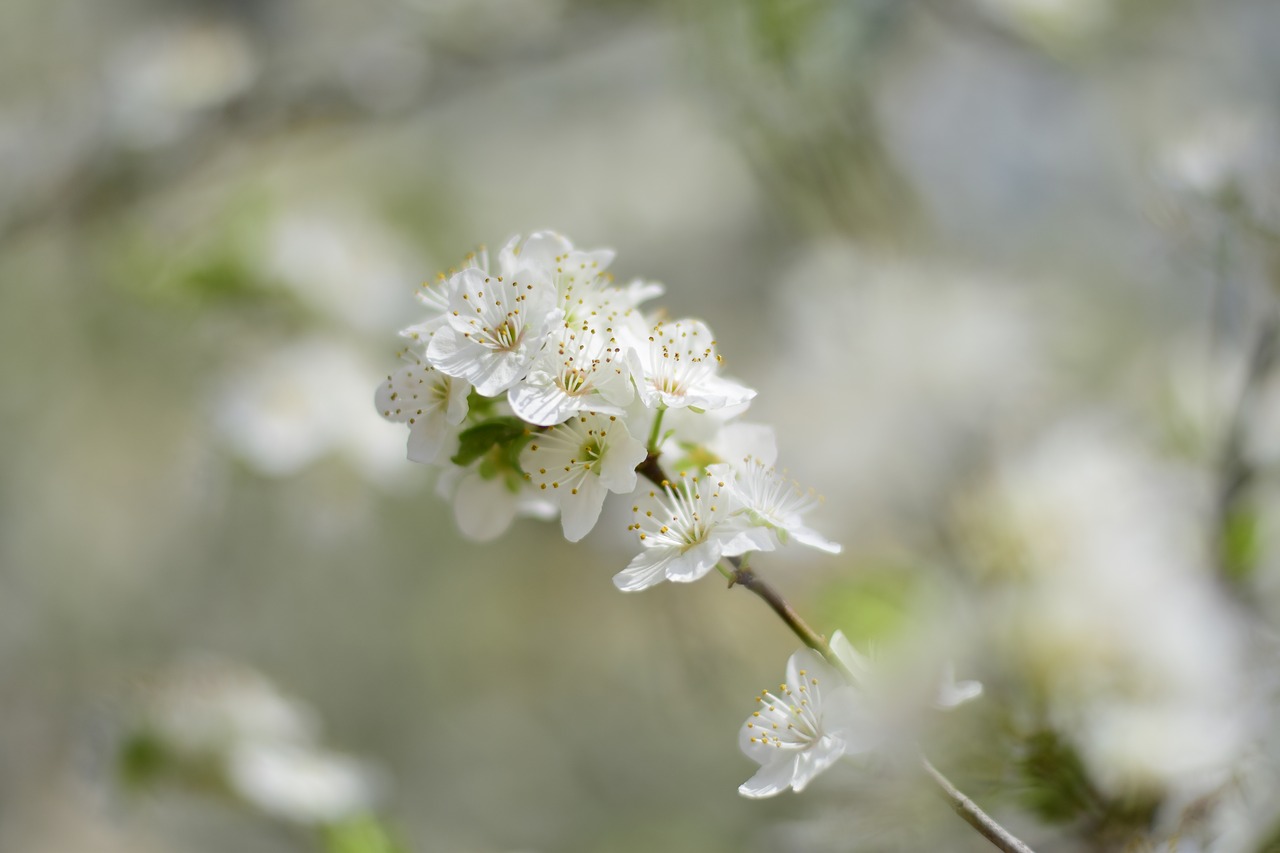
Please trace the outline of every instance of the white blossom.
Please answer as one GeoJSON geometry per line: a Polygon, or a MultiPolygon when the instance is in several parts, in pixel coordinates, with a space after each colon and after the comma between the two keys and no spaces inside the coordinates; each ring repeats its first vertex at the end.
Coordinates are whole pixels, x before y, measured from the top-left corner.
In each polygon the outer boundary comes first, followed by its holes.
{"type": "Polygon", "coordinates": [[[646,407],[693,408],[704,410],[712,410],[744,403],[755,397],[755,390],[717,375],[721,360],[710,330],[701,320],[684,320],[654,325],[644,349],[633,351],[633,374],[641,397],[646,407]]]}
{"type": "Polygon", "coordinates": [[[585,321],[576,327],[566,323],[560,335],[546,346],[530,368],[528,375],[509,391],[508,398],[515,415],[526,421],[539,426],[549,426],[563,422],[576,413],[588,410],[619,415],[634,396],[628,368],[621,347],[608,331],[585,321]]]}
{"type": "Polygon", "coordinates": [[[864,752],[874,746],[859,726],[862,710],[859,692],[842,674],[811,649],[802,649],[793,654],[787,664],[785,681],[776,691],[764,690],[757,699],[760,706],[743,724],[739,736],[741,751],[762,767],[738,789],[743,796],[758,798],[773,796],[789,788],[799,793],[820,773],[844,755],[864,752]]]}
{"type": "Polygon", "coordinates": [[[661,498],[655,489],[633,506],[634,523],[628,528],[636,533],[644,550],[631,561],[627,568],[614,577],[615,586],[624,591],[639,591],[666,580],[677,582],[692,582],[706,575],[722,558],[736,556],[755,550],[773,550],[772,536],[763,528],[746,526],[738,519],[731,517],[729,499],[720,492],[714,480],[696,477],[681,479],[678,485],[664,484],[661,498]]]}
{"type": "Polygon", "coordinates": [[[462,423],[468,411],[467,397],[471,387],[468,382],[444,374],[427,365],[414,362],[394,373],[376,390],[375,403],[382,416],[390,421],[407,423],[409,427],[407,454],[410,460],[422,463],[436,462],[453,451],[448,440],[453,437],[453,429],[462,423]]]}
{"type": "Polygon", "coordinates": [[[736,465],[720,464],[709,467],[707,473],[723,482],[726,491],[739,503],[752,524],[765,527],[773,531],[784,544],[792,537],[798,542],[831,553],[840,553],[841,546],[823,537],[803,523],[802,516],[821,502],[816,493],[802,489],[793,481],[787,479],[772,467],[752,457],[747,457],[736,465]]]}
{"type": "Polygon", "coordinates": [[[648,455],[644,444],[631,436],[623,422],[616,416],[592,412],[574,417],[565,423],[536,435],[521,452],[520,462],[534,486],[559,504],[564,534],[569,541],[577,541],[584,537],[596,524],[608,492],[629,493],[635,489],[637,467],[648,455]]]}
{"type": "Polygon", "coordinates": [[[504,392],[522,378],[544,345],[546,335],[562,318],[562,313],[554,307],[555,295],[553,285],[540,273],[525,266],[507,276],[493,275],[478,268],[464,269],[450,279],[448,324],[436,330],[427,347],[426,358],[442,372],[471,382],[482,396],[492,397],[504,392]]]}

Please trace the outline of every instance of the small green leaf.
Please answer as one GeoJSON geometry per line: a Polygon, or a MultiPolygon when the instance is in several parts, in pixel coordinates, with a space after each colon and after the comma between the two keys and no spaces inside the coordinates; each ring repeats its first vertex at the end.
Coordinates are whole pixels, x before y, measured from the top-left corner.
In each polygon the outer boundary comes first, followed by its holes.
{"type": "Polygon", "coordinates": [[[483,456],[496,446],[505,446],[525,436],[526,425],[516,417],[500,417],[483,422],[463,431],[459,437],[459,450],[451,459],[458,466],[466,466],[483,456]]]}

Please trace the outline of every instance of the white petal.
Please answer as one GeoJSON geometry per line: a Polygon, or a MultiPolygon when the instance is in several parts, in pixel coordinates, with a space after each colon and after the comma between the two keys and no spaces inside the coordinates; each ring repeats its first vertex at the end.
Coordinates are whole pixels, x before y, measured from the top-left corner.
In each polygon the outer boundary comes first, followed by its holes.
{"type": "Polygon", "coordinates": [[[666,579],[666,568],[679,553],[673,549],[663,548],[649,548],[634,558],[626,569],[614,576],[613,581],[618,589],[625,592],[639,591],[654,586],[666,579]]]}
{"type": "Polygon", "coordinates": [[[977,698],[983,693],[983,684],[975,680],[955,681],[954,662],[948,661],[945,666],[934,703],[937,708],[944,710],[952,709],[960,705],[977,698]]]}
{"type": "Polygon", "coordinates": [[[426,350],[426,358],[435,368],[448,375],[456,377],[464,376],[469,369],[475,352],[483,349],[467,339],[462,333],[451,327],[442,327],[431,339],[426,350]]]}
{"type": "Polygon", "coordinates": [[[478,541],[489,541],[498,537],[508,529],[516,514],[517,504],[516,495],[509,490],[501,477],[487,480],[474,471],[462,477],[454,497],[455,518],[461,532],[469,538],[478,541]]]}
{"type": "Polygon", "coordinates": [[[777,759],[761,767],[759,771],[739,787],[739,793],[743,796],[751,798],[761,798],[770,797],[789,789],[795,774],[795,765],[794,754],[779,752],[777,759]]]}
{"type": "Polygon", "coordinates": [[[841,545],[825,538],[810,528],[798,524],[788,528],[788,533],[799,543],[833,554],[839,554],[843,550],[841,545]]]}
{"type": "Polygon", "coordinates": [[[870,661],[858,651],[841,631],[837,630],[828,643],[839,662],[861,683],[866,681],[872,670],[870,661]]]}
{"type": "Polygon", "coordinates": [[[722,554],[719,542],[713,538],[705,542],[701,543],[674,557],[668,564],[666,571],[667,578],[674,582],[684,583],[696,581],[706,575],[720,561],[722,554]]]}
{"type": "Polygon", "coordinates": [[[796,755],[791,786],[796,792],[800,792],[820,773],[829,767],[845,753],[845,741],[827,735],[812,746],[796,755]]]}
{"type": "Polygon", "coordinates": [[[447,426],[443,420],[436,416],[421,416],[410,425],[407,446],[407,458],[412,461],[429,465],[437,461],[448,433],[447,426]]]}
{"type": "Polygon", "coordinates": [[[450,425],[460,425],[469,413],[468,398],[471,388],[470,382],[451,377],[445,419],[450,425]]]}
{"type": "Polygon", "coordinates": [[[598,477],[586,476],[577,488],[577,494],[563,496],[561,502],[562,528],[567,541],[577,542],[593,529],[598,519],[608,491],[600,482],[598,477]]]}
{"type": "Polygon", "coordinates": [[[533,385],[521,382],[508,392],[508,400],[516,416],[529,423],[540,426],[551,426],[562,423],[578,411],[578,406],[564,391],[552,384],[533,385]]]}
{"type": "Polygon", "coordinates": [[[642,463],[648,455],[643,443],[632,437],[621,420],[613,421],[609,428],[608,447],[600,465],[599,478],[602,484],[615,493],[627,494],[634,490],[637,480],[636,467],[642,463]]]}
{"type": "Polygon", "coordinates": [[[568,239],[554,231],[546,230],[532,233],[514,256],[517,266],[536,268],[550,272],[556,268],[556,259],[572,251],[572,245],[568,239]]]}
{"type": "Polygon", "coordinates": [[[777,546],[777,538],[771,529],[764,527],[748,527],[744,529],[738,529],[727,524],[724,529],[716,531],[713,535],[721,540],[721,554],[726,557],[740,556],[753,551],[773,551],[777,546]]]}

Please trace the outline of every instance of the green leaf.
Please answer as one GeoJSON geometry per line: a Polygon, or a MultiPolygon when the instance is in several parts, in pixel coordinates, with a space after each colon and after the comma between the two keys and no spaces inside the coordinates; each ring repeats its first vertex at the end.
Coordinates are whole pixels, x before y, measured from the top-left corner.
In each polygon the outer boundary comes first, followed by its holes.
{"type": "Polygon", "coordinates": [[[459,450],[451,459],[458,466],[467,466],[486,454],[495,447],[505,447],[524,437],[527,428],[525,424],[516,417],[500,417],[491,419],[476,425],[462,432],[459,437],[459,450]]]}

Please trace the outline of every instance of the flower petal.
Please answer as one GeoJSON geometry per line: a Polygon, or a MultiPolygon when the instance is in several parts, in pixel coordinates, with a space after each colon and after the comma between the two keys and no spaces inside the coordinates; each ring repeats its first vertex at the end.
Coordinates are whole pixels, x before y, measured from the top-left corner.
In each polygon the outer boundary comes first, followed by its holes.
{"type": "Polygon", "coordinates": [[[666,579],[666,568],[678,554],[675,549],[653,548],[644,551],[633,559],[626,569],[614,576],[613,581],[618,589],[625,592],[639,591],[656,585],[666,579]]]}

